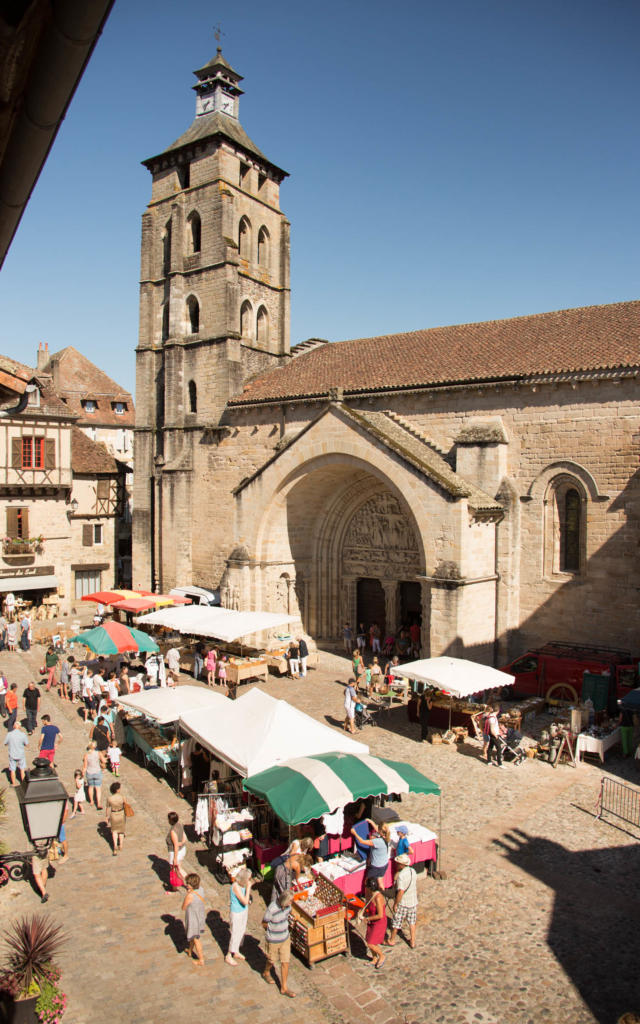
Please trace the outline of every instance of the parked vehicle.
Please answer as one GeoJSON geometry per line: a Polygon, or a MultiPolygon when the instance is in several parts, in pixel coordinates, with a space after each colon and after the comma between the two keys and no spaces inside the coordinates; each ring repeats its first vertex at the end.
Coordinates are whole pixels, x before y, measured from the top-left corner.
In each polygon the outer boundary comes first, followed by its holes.
{"type": "Polygon", "coordinates": [[[193,604],[208,606],[220,606],[220,594],[219,590],[211,590],[190,584],[190,586],[176,587],[170,590],[169,595],[191,598],[193,604]]]}
{"type": "Polygon", "coordinates": [[[638,685],[638,661],[633,660],[630,652],[613,648],[553,642],[526,652],[511,663],[500,668],[515,677],[514,695],[543,696],[547,698],[574,702],[581,698],[584,672],[600,675],[610,674],[615,681],[616,696],[622,698],[638,685]]]}

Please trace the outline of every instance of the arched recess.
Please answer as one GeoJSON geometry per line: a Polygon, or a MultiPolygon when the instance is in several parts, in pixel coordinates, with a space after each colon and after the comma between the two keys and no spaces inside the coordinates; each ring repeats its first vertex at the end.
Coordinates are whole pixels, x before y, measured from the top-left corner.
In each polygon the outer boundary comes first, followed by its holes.
{"type": "Polygon", "coordinates": [[[253,308],[249,300],[245,300],[241,305],[240,316],[240,333],[243,338],[253,338],[253,308]]]}
{"type": "Polygon", "coordinates": [[[291,614],[301,613],[305,630],[318,637],[338,636],[345,618],[354,619],[358,578],[378,578],[386,596],[389,624],[399,615],[398,599],[400,583],[413,581],[425,573],[428,560],[426,550],[427,543],[410,506],[400,489],[374,465],[335,453],[304,463],[283,479],[264,508],[256,533],[256,560],[262,564],[261,594],[255,596],[266,607],[276,606],[282,575],[287,572],[293,582],[291,614]]]}
{"type": "Polygon", "coordinates": [[[239,222],[238,239],[238,248],[240,257],[246,260],[251,260],[252,238],[252,230],[250,220],[244,215],[239,222]]]}
{"type": "Polygon", "coordinates": [[[190,413],[197,413],[197,386],[195,380],[190,380],[188,383],[188,404],[190,413]]]}
{"type": "Polygon", "coordinates": [[[168,339],[170,330],[170,305],[167,299],[162,308],[162,339],[163,341],[168,339]]]}
{"type": "Polygon", "coordinates": [[[256,325],[256,336],[258,344],[266,346],[269,340],[269,323],[268,312],[264,306],[260,306],[257,314],[256,325]]]}
{"type": "Polygon", "coordinates": [[[258,235],[257,254],[257,261],[259,265],[266,268],[269,264],[269,248],[270,238],[269,233],[266,227],[262,226],[259,231],[258,235]]]}
{"type": "Polygon", "coordinates": [[[543,505],[544,576],[553,577],[582,574],[586,571],[587,559],[587,520],[588,494],[581,480],[574,476],[563,472],[551,478],[546,489],[543,505]]]}
{"type": "Polygon", "coordinates": [[[193,254],[200,253],[201,249],[201,219],[199,213],[194,210],[189,215],[187,219],[187,228],[188,232],[187,241],[187,250],[189,254],[193,254]]]}
{"type": "Polygon", "coordinates": [[[195,334],[199,332],[200,328],[200,309],[198,299],[193,295],[189,295],[186,301],[187,321],[187,329],[189,334],[195,334]]]}

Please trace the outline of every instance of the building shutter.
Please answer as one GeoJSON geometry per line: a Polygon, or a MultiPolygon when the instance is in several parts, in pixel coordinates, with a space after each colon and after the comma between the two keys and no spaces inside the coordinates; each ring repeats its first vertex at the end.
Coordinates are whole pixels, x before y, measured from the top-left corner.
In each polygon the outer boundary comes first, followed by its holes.
{"type": "Polygon", "coordinates": [[[13,437],[11,441],[12,461],[12,468],[22,468],[22,437],[13,437]]]}
{"type": "Polygon", "coordinates": [[[100,500],[108,500],[110,496],[110,480],[108,479],[102,478],[97,480],[97,498],[100,500]]]}
{"type": "Polygon", "coordinates": [[[44,469],[54,469],[56,464],[55,453],[55,439],[51,438],[45,438],[44,469]]]}
{"type": "Polygon", "coordinates": [[[82,542],[83,546],[93,546],[93,528],[91,524],[84,524],[82,528],[82,542]]]}
{"type": "Polygon", "coordinates": [[[18,535],[18,509],[9,507],[6,510],[6,527],[7,535],[11,538],[16,538],[18,535]]]}
{"type": "Polygon", "coordinates": [[[30,535],[29,528],[29,509],[27,508],[20,509],[22,531],[20,536],[24,539],[28,539],[30,535]]]}

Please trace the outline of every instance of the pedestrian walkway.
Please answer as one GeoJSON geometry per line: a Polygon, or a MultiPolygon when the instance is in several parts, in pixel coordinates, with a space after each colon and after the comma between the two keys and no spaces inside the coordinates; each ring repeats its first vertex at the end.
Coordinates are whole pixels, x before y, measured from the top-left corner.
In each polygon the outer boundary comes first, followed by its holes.
{"type": "MultiPolygon", "coordinates": [[[[187,866],[201,874],[208,902],[203,971],[186,961],[180,894],[164,894],[166,813],[173,808],[188,822],[191,809],[158,777],[125,756],[121,770],[122,790],[136,811],[128,823],[123,856],[112,858],[108,836],[95,809],[68,822],[69,858],[49,880],[50,901],[44,909],[30,884],[10,882],[0,893],[5,918],[44,910],[62,924],[69,938],[61,957],[64,987],[69,999],[65,1023],[193,1024],[212,1015],[217,1022],[352,1024],[525,1024],[560,1019],[575,1024],[614,1023],[622,1011],[635,1008],[635,969],[640,951],[635,921],[640,910],[627,887],[638,839],[592,820],[602,770],[591,766],[551,768],[538,761],[499,773],[485,768],[473,743],[461,749],[416,743],[417,728],[408,722],[405,708],[395,709],[359,734],[376,755],[409,760],[443,787],[442,845],[447,881],[423,880],[417,950],[398,942],[380,973],[373,971],[357,938],[350,958],[339,956],[308,969],[294,957],[289,981],[297,999],[287,1000],[260,979],[263,897],[258,892],[250,911],[245,965],[230,969],[223,961],[228,933],[228,888],[219,886],[207,870],[207,853],[201,843],[189,843],[187,866]]],[[[349,672],[346,660],[323,654],[320,669],[301,681],[270,677],[264,688],[330,725],[342,722],[342,682],[349,672]]],[[[44,692],[42,708],[62,730],[63,742],[57,754],[58,774],[71,793],[74,769],[80,766],[88,735],[77,707],[44,692]]],[[[25,654],[0,653],[0,665],[21,691],[43,661],[41,648],[25,654]]],[[[415,796],[403,802],[403,814],[439,830],[438,800],[415,796]]],[[[27,848],[15,796],[9,791],[6,841],[11,848],[27,848]]],[[[613,769],[629,771],[626,762],[610,761],[613,769]]],[[[37,753],[34,734],[27,754],[37,753]]]]}

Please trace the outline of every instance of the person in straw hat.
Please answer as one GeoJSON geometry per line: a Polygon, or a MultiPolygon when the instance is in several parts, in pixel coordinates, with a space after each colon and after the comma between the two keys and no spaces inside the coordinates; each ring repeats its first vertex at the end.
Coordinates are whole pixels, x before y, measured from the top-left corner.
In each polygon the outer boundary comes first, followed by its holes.
{"type": "Polygon", "coordinates": [[[389,938],[385,945],[392,946],[396,944],[398,931],[408,926],[409,932],[409,946],[413,949],[416,944],[416,927],[418,900],[416,871],[411,865],[409,854],[401,854],[395,858],[395,864],[400,868],[395,879],[395,897],[393,907],[393,919],[389,938]]]}

